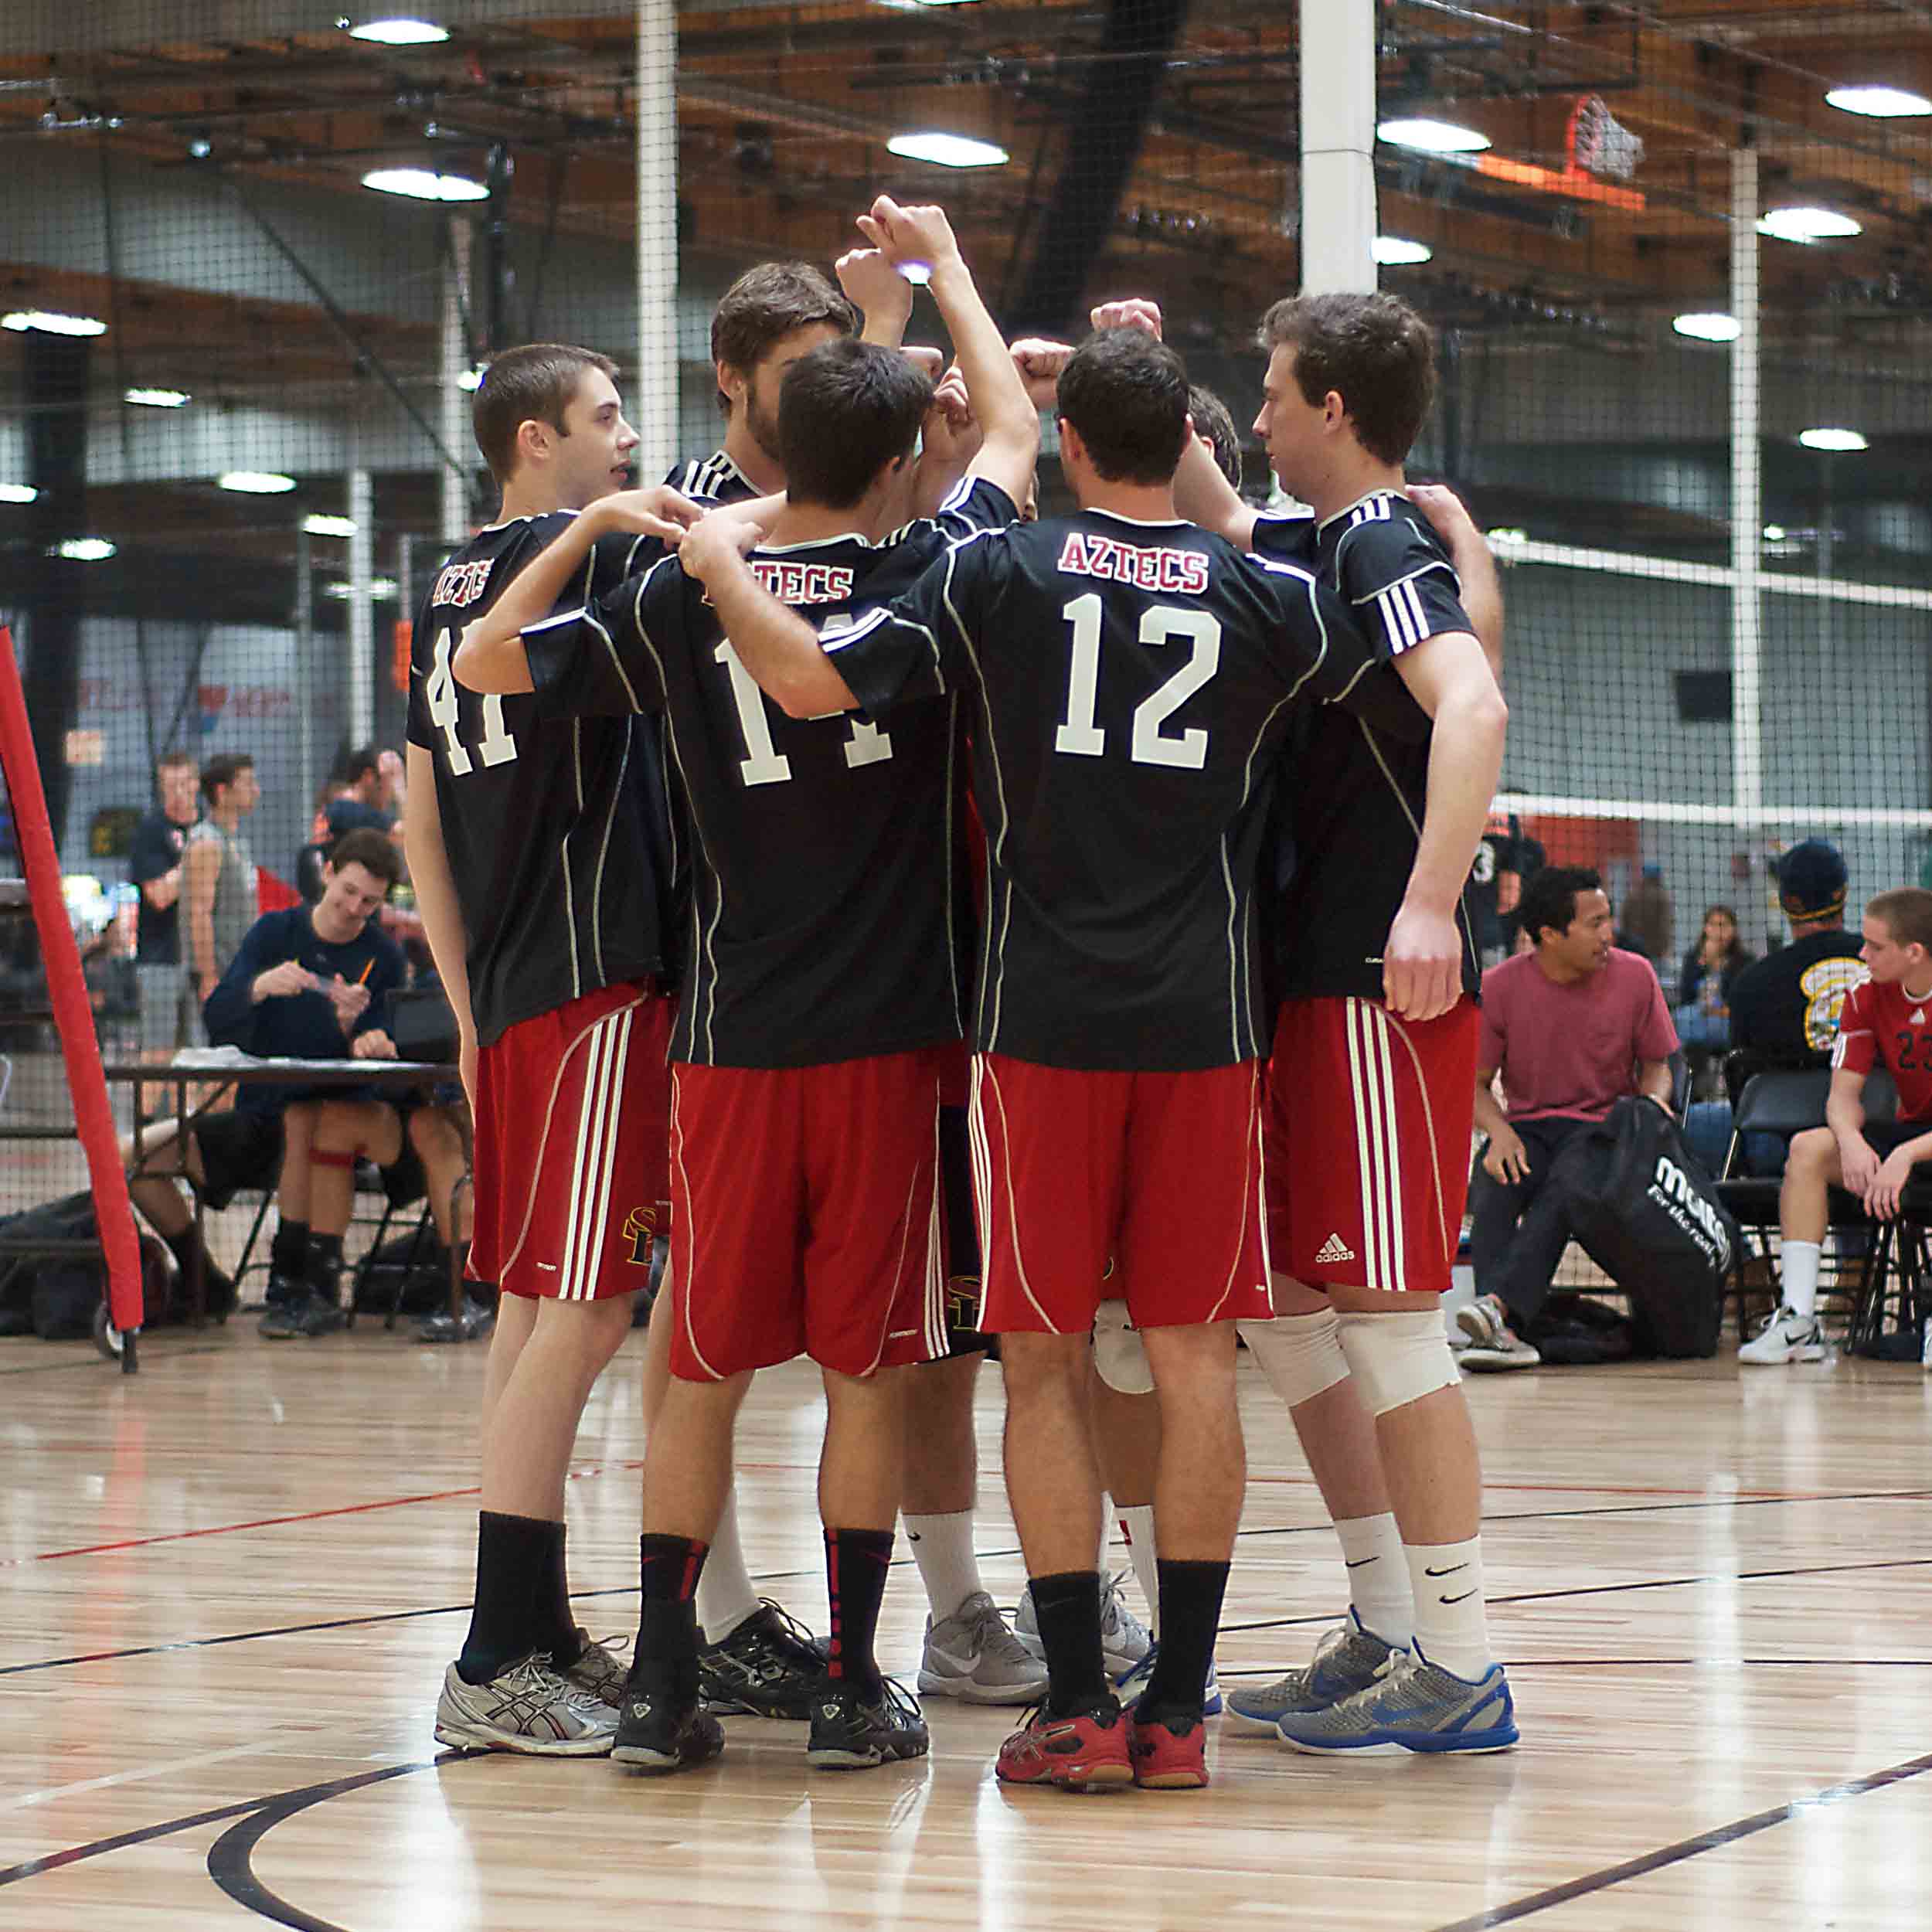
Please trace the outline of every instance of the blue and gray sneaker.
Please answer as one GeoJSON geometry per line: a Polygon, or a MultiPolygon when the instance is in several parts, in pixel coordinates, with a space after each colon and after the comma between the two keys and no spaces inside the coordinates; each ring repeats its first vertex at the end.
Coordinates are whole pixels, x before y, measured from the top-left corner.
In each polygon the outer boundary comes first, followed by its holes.
{"type": "Polygon", "coordinates": [[[1291,1748],[1309,1753],[1485,1753],[1507,1750],[1519,1740],[1512,1697],[1502,1665],[1493,1664],[1479,1682],[1471,1683],[1430,1662],[1417,1651],[1396,1651],[1376,1682],[1319,1711],[1284,1716],[1277,1726],[1278,1736],[1291,1748]]]}
{"type": "MultiPolygon", "coordinates": [[[[1123,1706],[1131,1708],[1148,1686],[1158,1656],[1159,1645],[1155,1639],[1138,1662],[1114,1679],[1117,1693],[1123,1706]]],[[[1203,1716],[1219,1715],[1223,1707],[1223,1696],[1213,1666],[1210,1660],[1203,1706],[1203,1716]]]]}
{"type": "Polygon", "coordinates": [[[1318,1643],[1310,1662],[1264,1686],[1236,1690],[1226,1696],[1227,1715],[1232,1727],[1274,1736],[1283,1717],[1321,1711],[1374,1683],[1396,1648],[1363,1627],[1352,1607],[1344,1621],[1326,1634],[1318,1643]]]}

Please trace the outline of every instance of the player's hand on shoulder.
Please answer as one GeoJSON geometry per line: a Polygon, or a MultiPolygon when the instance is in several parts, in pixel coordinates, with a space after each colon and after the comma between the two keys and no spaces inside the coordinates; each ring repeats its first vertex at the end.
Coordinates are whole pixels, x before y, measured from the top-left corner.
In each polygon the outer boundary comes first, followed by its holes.
{"type": "Polygon", "coordinates": [[[1052,409],[1056,404],[1059,377],[1074,351],[1070,345],[1046,338],[1028,338],[1014,341],[1009,349],[1030,400],[1036,409],[1052,409]]]}
{"type": "Polygon", "coordinates": [[[923,262],[934,270],[959,257],[958,244],[944,209],[934,205],[903,206],[885,195],[877,198],[868,213],[858,217],[858,225],[867,239],[896,268],[906,262],[923,262]]]}
{"type": "Polygon", "coordinates": [[[685,574],[701,582],[709,582],[719,570],[750,552],[766,534],[761,524],[743,515],[713,515],[704,518],[684,535],[680,549],[680,563],[685,574]]]}
{"type": "Polygon", "coordinates": [[[1415,1022],[1430,1020],[1450,1011],[1461,995],[1461,940],[1454,909],[1444,912],[1404,903],[1392,925],[1384,950],[1385,999],[1389,1009],[1400,1017],[1415,1022]]]}
{"type": "Polygon", "coordinates": [[[1098,304],[1090,312],[1090,327],[1096,331],[1119,328],[1139,328],[1158,341],[1163,339],[1163,316],[1158,304],[1148,298],[1128,298],[1098,304]]]}
{"type": "Polygon", "coordinates": [[[1455,492],[1440,485],[1409,484],[1405,492],[1447,545],[1453,546],[1458,538],[1469,537],[1481,538],[1467,508],[1455,492]]]}
{"type": "Polygon", "coordinates": [[[586,514],[595,518],[600,529],[627,531],[658,538],[675,548],[681,541],[685,532],[705,514],[702,507],[665,484],[617,492],[598,499],[586,514]]]}
{"type": "Polygon", "coordinates": [[[866,247],[849,250],[835,263],[835,274],[843,292],[861,312],[869,330],[883,323],[896,322],[901,329],[911,312],[913,300],[913,286],[878,247],[866,247]]]}

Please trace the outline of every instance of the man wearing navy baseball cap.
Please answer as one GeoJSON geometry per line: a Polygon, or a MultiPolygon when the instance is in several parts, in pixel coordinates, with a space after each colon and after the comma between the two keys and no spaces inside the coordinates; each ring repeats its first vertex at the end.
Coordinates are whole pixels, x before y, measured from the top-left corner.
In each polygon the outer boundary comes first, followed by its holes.
{"type": "Polygon", "coordinates": [[[1791,848],[1772,864],[1781,904],[1791,930],[1791,941],[1742,972],[1731,990],[1731,1043],[1790,1065],[1821,1065],[1830,1051],[1846,992],[1866,975],[1859,957],[1859,937],[1844,926],[1848,876],[1845,861],[1835,845],[1813,838],[1791,848]]]}

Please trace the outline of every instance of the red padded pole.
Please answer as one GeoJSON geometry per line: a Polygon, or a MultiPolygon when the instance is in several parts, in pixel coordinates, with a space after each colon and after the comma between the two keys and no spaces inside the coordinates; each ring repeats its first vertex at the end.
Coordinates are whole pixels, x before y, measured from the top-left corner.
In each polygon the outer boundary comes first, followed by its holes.
{"type": "Polygon", "coordinates": [[[139,1330],[144,1312],[138,1239],[80,959],[63,896],[61,876],[28,717],[18,662],[9,630],[0,626],[0,764],[4,766],[22,861],[43,951],[49,992],[62,1049],[79,1138],[83,1148],[108,1274],[111,1319],[124,1334],[139,1330]]]}

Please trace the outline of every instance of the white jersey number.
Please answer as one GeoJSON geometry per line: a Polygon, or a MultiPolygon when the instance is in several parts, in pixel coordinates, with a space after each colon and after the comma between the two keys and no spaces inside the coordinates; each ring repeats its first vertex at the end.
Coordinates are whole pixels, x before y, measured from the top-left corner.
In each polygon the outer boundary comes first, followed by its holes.
{"type": "MultiPolygon", "coordinates": [[[[459,716],[458,689],[451,668],[451,640],[448,629],[439,626],[435,638],[433,665],[425,684],[425,699],[431,723],[444,733],[448,766],[454,776],[468,775],[474,767],[471,757],[457,735],[459,716]]],[[[514,761],[518,755],[515,740],[505,728],[502,697],[496,693],[482,696],[483,734],[475,747],[486,768],[514,761]]]]}
{"type": "MultiPolygon", "coordinates": [[[[1218,669],[1223,634],[1218,621],[1206,612],[1155,606],[1144,611],[1138,638],[1142,645],[1165,645],[1177,639],[1186,639],[1192,647],[1189,660],[1137,706],[1132,720],[1130,755],[1134,762],[1194,770],[1204,768],[1209,741],[1206,730],[1192,726],[1172,735],[1160,728],[1183,703],[1209,682],[1218,669]]],[[[1103,607],[1099,593],[1087,593],[1067,603],[1062,614],[1073,626],[1066,717],[1056,730],[1056,750],[1073,755],[1098,757],[1104,754],[1107,734],[1096,723],[1103,607]]]]}
{"type": "MultiPolygon", "coordinates": [[[[722,641],[716,648],[715,659],[726,668],[748,755],[740,764],[741,777],[747,787],[789,781],[792,775],[789,757],[778,752],[772,739],[764,694],[743,665],[729,641],[722,641]]],[[[890,760],[893,751],[889,736],[874,723],[854,719],[844,750],[846,765],[852,769],[890,760]]],[[[821,634],[832,637],[851,628],[854,620],[849,615],[828,620],[821,634]]]]}

